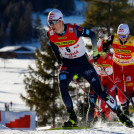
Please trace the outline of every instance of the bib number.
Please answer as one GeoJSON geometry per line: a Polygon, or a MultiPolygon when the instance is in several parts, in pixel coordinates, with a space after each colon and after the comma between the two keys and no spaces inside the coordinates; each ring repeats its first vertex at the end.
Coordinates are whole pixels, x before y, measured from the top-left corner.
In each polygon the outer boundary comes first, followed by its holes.
{"type": "Polygon", "coordinates": [[[68,48],[70,47],[66,47],[67,52],[71,52],[72,51],[68,48]]]}
{"type": "Polygon", "coordinates": [[[106,101],[106,105],[107,103],[112,109],[116,109],[117,105],[117,103],[114,98],[110,95],[110,98],[106,101]]]}

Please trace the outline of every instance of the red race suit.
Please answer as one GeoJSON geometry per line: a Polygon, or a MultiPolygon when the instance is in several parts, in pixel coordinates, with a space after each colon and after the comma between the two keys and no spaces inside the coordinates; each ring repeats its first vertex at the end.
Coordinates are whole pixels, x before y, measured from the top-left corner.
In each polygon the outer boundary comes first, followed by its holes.
{"type": "MultiPolygon", "coordinates": [[[[113,73],[112,64],[113,60],[112,59],[113,55],[111,53],[107,53],[105,58],[103,60],[101,64],[102,65],[96,64],[94,64],[94,67],[101,81],[102,85],[105,91],[106,89],[109,95],[110,94],[114,99],[115,97],[115,88],[116,88],[114,84],[113,84],[109,78],[109,76],[112,80],[113,78],[113,73]]],[[[100,106],[98,107],[102,109],[102,114],[103,112],[105,116],[110,120],[112,119],[111,112],[112,112],[109,107],[105,104],[105,101],[101,100],[98,96],[97,105],[100,106]]],[[[92,56],[93,58],[92,54],[89,58],[91,63],[92,61],[93,63],[93,59],[92,56]]],[[[99,112],[96,108],[95,112],[96,110],[96,114],[98,118],[99,116],[99,112]]]]}
{"type": "Polygon", "coordinates": [[[114,81],[120,89],[119,88],[118,91],[118,97],[121,104],[125,104],[127,101],[126,97],[124,96],[120,90],[121,89],[124,93],[126,93],[129,98],[130,98],[134,97],[134,38],[133,36],[129,36],[127,40],[127,41],[123,42],[125,43],[121,42],[121,41],[115,33],[114,35],[110,36],[107,41],[106,40],[103,44],[104,49],[110,45],[112,44],[113,50],[113,75],[114,81]]]}

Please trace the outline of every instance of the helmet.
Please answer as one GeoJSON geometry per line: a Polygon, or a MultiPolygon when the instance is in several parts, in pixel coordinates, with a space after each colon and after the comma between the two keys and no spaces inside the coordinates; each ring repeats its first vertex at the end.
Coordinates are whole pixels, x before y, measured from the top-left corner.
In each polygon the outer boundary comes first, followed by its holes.
{"type": "Polygon", "coordinates": [[[130,33],[129,28],[127,24],[121,24],[118,26],[117,33],[117,34],[126,35],[130,33]]]}
{"type": "Polygon", "coordinates": [[[53,10],[49,12],[48,17],[48,21],[51,20],[62,20],[63,22],[63,15],[61,11],[57,9],[53,9],[53,10]]]}

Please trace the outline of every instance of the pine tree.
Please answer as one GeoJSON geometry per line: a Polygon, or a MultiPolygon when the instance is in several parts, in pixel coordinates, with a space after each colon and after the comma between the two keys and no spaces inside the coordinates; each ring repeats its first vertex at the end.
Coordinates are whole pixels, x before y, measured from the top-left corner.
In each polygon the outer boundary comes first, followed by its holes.
{"type": "Polygon", "coordinates": [[[93,28],[93,27],[96,28],[101,29],[102,27],[105,31],[105,28],[107,33],[109,36],[112,32],[110,29],[113,28],[114,31],[113,32],[116,32],[117,28],[120,23],[129,23],[133,20],[132,19],[130,21],[130,19],[133,15],[131,14],[132,16],[128,16],[128,12],[133,8],[128,2],[128,0],[83,0],[87,2],[87,10],[89,10],[85,14],[86,19],[83,25],[84,27],[93,28]]]}
{"type": "Polygon", "coordinates": [[[2,27],[0,27],[0,48],[4,46],[2,45],[4,41],[5,37],[5,33],[2,27]]]}
{"type": "Polygon", "coordinates": [[[10,30],[9,35],[9,40],[11,43],[15,43],[15,42],[19,41],[20,37],[19,24],[19,15],[16,14],[15,17],[14,15],[10,23],[8,28],[10,29],[9,32],[10,30]]]}
{"type": "Polygon", "coordinates": [[[133,35],[134,35],[134,29],[133,31],[134,27],[134,19],[133,21],[134,15],[134,5],[129,4],[131,5],[130,9],[126,12],[128,13],[127,16],[128,23],[130,30],[130,34],[133,35]]]}
{"type": "MultiPolygon", "coordinates": [[[[32,31],[33,33],[32,29],[33,31],[32,24],[32,6],[31,2],[29,2],[26,7],[24,17],[24,23],[23,28],[24,34],[23,32],[24,36],[24,40],[26,41],[30,41],[32,37],[32,31]]],[[[22,26],[21,27],[22,29],[22,26]]]]}
{"type": "Polygon", "coordinates": [[[36,110],[38,115],[39,126],[40,125],[53,124],[54,128],[55,126],[55,121],[57,116],[60,116],[60,119],[62,119],[61,116],[63,113],[64,106],[62,104],[61,99],[59,94],[58,79],[58,72],[56,64],[56,60],[54,55],[50,47],[47,43],[46,36],[46,32],[44,32],[42,36],[41,34],[41,52],[38,48],[36,51],[36,67],[35,71],[30,65],[29,68],[29,75],[25,75],[24,83],[27,94],[27,96],[23,96],[21,93],[21,97],[26,103],[30,108],[32,110],[36,110]]]}
{"type": "Polygon", "coordinates": [[[33,38],[37,38],[35,39],[39,38],[40,34],[40,31],[42,28],[43,27],[41,23],[41,20],[38,13],[37,12],[35,20],[33,20],[33,38]]]}

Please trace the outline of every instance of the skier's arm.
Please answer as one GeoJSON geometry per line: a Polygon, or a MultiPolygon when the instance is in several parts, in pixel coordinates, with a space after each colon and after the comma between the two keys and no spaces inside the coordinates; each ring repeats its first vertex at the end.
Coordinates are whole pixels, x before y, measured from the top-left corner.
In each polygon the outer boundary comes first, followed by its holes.
{"type": "Polygon", "coordinates": [[[62,58],[61,58],[58,46],[57,47],[54,43],[50,42],[50,45],[53,51],[58,62],[58,65],[61,65],[62,63],[62,58]]]}
{"type": "Polygon", "coordinates": [[[90,38],[92,43],[93,57],[96,57],[99,53],[98,54],[97,43],[96,34],[92,31],[90,29],[84,28],[81,27],[76,25],[77,33],[78,38],[79,37],[83,36],[81,37],[89,37],[90,38]]]}
{"type": "MultiPolygon", "coordinates": [[[[50,42],[49,41],[51,48],[54,53],[57,60],[59,66],[61,66],[62,62],[62,57],[61,59],[60,52],[58,46],[51,42],[51,41],[50,42]]],[[[49,40],[48,32],[47,35],[47,36],[49,40]]]]}
{"type": "Polygon", "coordinates": [[[110,45],[112,45],[114,37],[114,35],[110,36],[109,36],[107,40],[103,41],[103,47],[102,45],[103,48],[104,53],[105,52],[109,51],[110,47],[110,45]]]}

